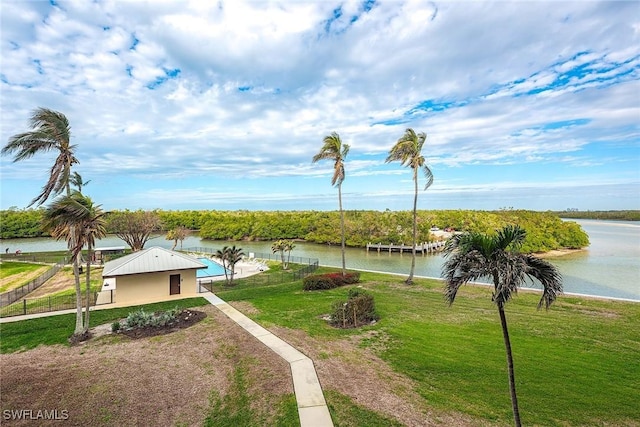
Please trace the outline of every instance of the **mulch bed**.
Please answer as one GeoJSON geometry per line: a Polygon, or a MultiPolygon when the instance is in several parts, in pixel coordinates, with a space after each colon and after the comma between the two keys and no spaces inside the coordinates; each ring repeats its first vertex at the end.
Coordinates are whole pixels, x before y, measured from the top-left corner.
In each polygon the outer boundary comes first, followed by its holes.
{"type": "Polygon", "coordinates": [[[150,327],[135,328],[130,330],[120,329],[117,333],[121,335],[125,335],[132,339],[136,339],[167,334],[173,332],[190,327],[207,317],[207,314],[201,311],[185,309],[180,312],[176,317],[176,321],[171,324],[163,327],[150,327]]]}

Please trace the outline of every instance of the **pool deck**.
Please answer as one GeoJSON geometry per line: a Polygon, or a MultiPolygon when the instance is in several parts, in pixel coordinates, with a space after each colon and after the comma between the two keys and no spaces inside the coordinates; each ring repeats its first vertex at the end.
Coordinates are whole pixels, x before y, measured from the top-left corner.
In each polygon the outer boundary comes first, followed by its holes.
{"type": "MultiPolygon", "coordinates": [[[[256,261],[239,261],[235,266],[234,279],[239,279],[252,276],[260,273],[264,271],[268,270],[268,267],[256,261]]],[[[224,272],[223,274],[214,276],[197,277],[196,280],[205,282],[214,281],[224,281],[225,277],[224,272]]],[[[213,261],[219,263],[217,259],[213,261]]]]}

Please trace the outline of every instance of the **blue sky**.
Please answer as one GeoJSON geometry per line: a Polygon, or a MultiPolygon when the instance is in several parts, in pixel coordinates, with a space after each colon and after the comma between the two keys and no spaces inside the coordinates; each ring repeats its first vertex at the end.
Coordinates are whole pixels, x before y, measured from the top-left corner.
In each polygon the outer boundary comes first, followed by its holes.
{"type": "MultiPolygon", "coordinates": [[[[28,117],[37,106],[62,111],[69,118],[80,164],[74,169],[91,183],[83,190],[106,209],[337,210],[337,190],[331,186],[332,163],[311,163],[325,136],[335,130],[352,147],[346,161],[343,201],[345,209],[410,210],[412,206],[411,170],[384,162],[389,150],[408,127],[428,134],[423,153],[436,178],[432,188],[419,194],[419,209],[498,209],[508,207],[541,210],[640,209],[640,7],[636,1],[517,2],[449,1],[185,1],[1,1],[0,123],[2,145],[14,134],[28,130],[28,117]]],[[[1,208],[26,207],[44,184],[54,155],[44,154],[16,164],[7,156],[1,158],[1,208]]]]}

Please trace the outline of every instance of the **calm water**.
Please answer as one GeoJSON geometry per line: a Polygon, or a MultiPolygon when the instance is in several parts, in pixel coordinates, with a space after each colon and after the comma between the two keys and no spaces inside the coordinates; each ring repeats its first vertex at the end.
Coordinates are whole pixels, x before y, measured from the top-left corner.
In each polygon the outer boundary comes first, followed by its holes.
{"type": "MultiPolygon", "coordinates": [[[[547,260],[557,265],[563,276],[565,292],[614,298],[630,299],[640,301],[640,223],[636,222],[581,220],[576,220],[590,236],[591,246],[584,251],[547,260]]],[[[346,259],[348,268],[407,274],[410,268],[411,258],[410,254],[368,252],[363,249],[347,248],[346,259]]],[[[304,243],[297,243],[292,256],[318,258],[322,266],[341,266],[341,252],[339,246],[320,245],[304,243]]],[[[34,252],[66,249],[65,243],[46,238],[35,239],[14,239],[1,241],[1,248],[8,248],[13,252],[19,249],[23,252],[34,252]]],[[[443,259],[440,255],[418,255],[415,274],[419,276],[432,277],[439,277],[443,259]]],[[[231,243],[227,242],[200,240],[197,236],[189,236],[183,243],[183,248],[196,247],[204,247],[219,249],[231,243]]],[[[271,242],[237,242],[236,246],[241,247],[245,253],[254,252],[271,253],[271,242]]],[[[127,246],[117,237],[109,237],[98,242],[98,247],[119,246],[127,246]]],[[[171,248],[174,242],[165,240],[162,235],[149,241],[146,247],[157,246],[171,248]]]]}

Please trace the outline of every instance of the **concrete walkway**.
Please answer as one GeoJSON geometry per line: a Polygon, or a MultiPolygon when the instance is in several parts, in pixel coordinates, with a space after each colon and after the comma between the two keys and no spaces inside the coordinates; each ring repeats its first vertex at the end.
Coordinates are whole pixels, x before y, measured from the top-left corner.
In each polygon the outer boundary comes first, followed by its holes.
{"type": "Polygon", "coordinates": [[[280,356],[290,364],[301,427],[333,427],[332,421],[312,360],[281,339],[253,321],[212,293],[203,293],[202,296],[240,326],[280,356]]]}

